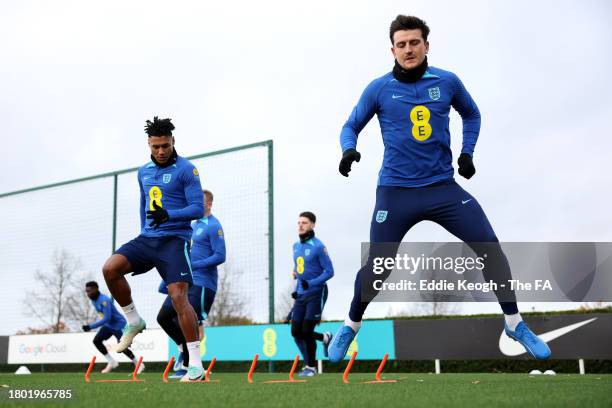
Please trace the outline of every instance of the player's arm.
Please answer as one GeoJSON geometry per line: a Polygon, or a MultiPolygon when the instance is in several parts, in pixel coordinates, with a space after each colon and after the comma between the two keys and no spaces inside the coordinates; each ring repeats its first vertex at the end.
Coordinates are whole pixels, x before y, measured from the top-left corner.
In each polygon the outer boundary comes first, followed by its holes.
{"type": "Polygon", "coordinates": [[[347,178],[351,169],[351,165],[353,161],[359,162],[361,155],[356,150],[357,139],[359,134],[375,114],[378,108],[377,97],[380,87],[375,80],[367,86],[343,127],[340,136],[340,143],[343,155],[339,167],[339,172],[347,178]]]}
{"type": "Polygon", "coordinates": [[[213,252],[210,256],[201,260],[193,262],[192,265],[195,268],[206,268],[215,267],[225,262],[226,258],[226,250],[224,237],[224,233],[220,224],[214,228],[209,228],[207,232],[213,252]]]}
{"type": "Polygon", "coordinates": [[[330,279],[334,276],[334,272],[332,263],[327,251],[326,247],[322,247],[319,251],[318,257],[320,265],[323,271],[319,276],[308,281],[309,286],[314,285],[319,285],[324,283],[330,279]]]}
{"type": "Polygon", "coordinates": [[[481,118],[479,110],[476,104],[459,78],[454,73],[451,79],[454,90],[454,92],[451,104],[461,117],[463,124],[463,141],[461,154],[458,160],[459,168],[459,174],[468,179],[472,177],[475,173],[475,169],[472,159],[476,143],[479,135],[481,123],[481,118]]]}
{"type": "Polygon", "coordinates": [[[138,184],[139,182],[140,196],[140,214],[141,228],[142,230],[145,226],[146,222],[146,211],[145,213],[146,206],[146,202],[144,190],[141,179],[141,175],[140,170],[137,172],[138,184]]]}
{"type": "Polygon", "coordinates": [[[204,213],[204,199],[198,171],[194,166],[186,166],[180,176],[183,183],[185,196],[187,201],[187,206],[181,209],[171,209],[167,210],[169,220],[174,221],[189,221],[203,217],[204,213]]]}
{"type": "Polygon", "coordinates": [[[111,302],[110,300],[105,300],[107,301],[104,301],[102,313],[103,313],[103,317],[99,320],[95,322],[88,325],[90,329],[95,329],[103,325],[109,321],[111,317],[112,313],[111,302]]]}

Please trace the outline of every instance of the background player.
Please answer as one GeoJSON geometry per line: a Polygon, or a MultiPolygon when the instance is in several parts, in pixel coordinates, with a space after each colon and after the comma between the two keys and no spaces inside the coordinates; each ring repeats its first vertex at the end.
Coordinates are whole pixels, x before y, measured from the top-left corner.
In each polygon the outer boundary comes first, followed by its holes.
{"type": "MultiPolygon", "coordinates": [[[[225,237],[220,221],[212,214],[213,196],[212,192],[204,189],[205,216],[191,224],[193,229],[191,255],[193,274],[193,285],[189,288],[188,297],[190,303],[193,307],[199,320],[200,328],[199,337],[201,341],[204,337],[204,322],[212,307],[217,290],[218,272],[217,267],[225,262],[226,256],[225,237]]],[[[190,362],[189,355],[186,351],[186,341],[177,322],[177,314],[173,307],[171,299],[168,295],[161,308],[157,318],[159,324],[177,345],[180,353],[175,369],[177,372],[171,378],[183,377],[190,362]]],[[[163,280],[160,286],[160,292],[168,293],[163,280]]]]}
{"type": "MultiPolygon", "coordinates": [[[[454,181],[449,126],[449,113],[451,105],[463,119],[463,145],[458,162],[458,173],[469,180],[475,173],[472,157],[480,128],[480,114],[476,105],[458,77],[453,73],[429,66],[427,60],[429,27],[418,17],[400,15],[391,23],[390,36],[395,65],[392,71],[373,81],[368,85],[341,132],[340,139],[343,155],[339,168],[341,174],[348,177],[352,162],[361,160],[356,148],[358,134],[376,113],[379,119],[385,150],[376,193],[376,203],[371,222],[370,241],[399,243],[412,226],[425,219],[436,222],[463,241],[469,243],[478,255],[483,250],[472,243],[498,243],[498,239],[478,202],[454,181]]],[[[330,360],[336,362],[342,359],[360,327],[363,314],[369,302],[362,297],[362,290],[371,291],[373,253],[369,254],[368,263],[358,272],[355,282],[354,295],[345,325],[340,328],[329,347],[330,360]]],[[[521,319],[513,292],[496,293],[505,317],[505,330],[508,336],[520,342],[533,357],[545,360],[551,354],[548,346],[532,332],[521,319]]],[[[486,281],[511,279],[508,263],[499,245],[485,246],[489,252],[483,273],[486,281]]]]}
{"type": "Polygon", "coordinates": [[[188,301],[188,289],[192,281],[189,253],[189,242],[191,238],[191,231],[190,221],[202,217],[204,213],[204,204],[198,170],[187,160],[177,155],[174,145],[175,140],[171,133],[175,128],[170,119],[159,119],[155,117],[153,121],[147,121],[145,128],[151,153],[151,161],[139,169],[141,232],[139,236],[122,246],[104,263],[103,272],[107,285],[113,296],[122,307],[127,319],[122,338],[117,347],[117,351],[123,351],[129,346],[136,335],[146,328],[146,324],[138,313],[132,300],[130,287],[124,275],[132,272],[136,274],[145,273],[155,266],[166,284],[183,333],[187,341],[187,349],[191,356],[189,370],[183,381],[195,381],[201,379],[204,373],[200,358],[200,346],[196,313],[188,301]]]}
{"type": "MultiPolygon", "coordinates": [[[[108,361],[107,366],[100,372],[107,373],[118,367],[119,363],[112,357],[103,343],[103,341],[107,340],[113,335],[120,341],[122,334],[122,330],[126,323],[125,319],[115,307],[113,299],[101,293],[97,282],[93,281],[88,281],[85,286],[85,290],[88,297],[91,301],[94,308],[99,314],[101,318],[97,321],[90,324],[83,325],[82,329],[86,332],[100,327],[93,340],[93,344],[108,361]]],[[[131,360],[134,365],[137,365],[138,359],[129,348],[122,352],[131,360]]],[[[140,364],[138,375],[144,371],[144,363],[140,364]]]]}
{"type": "Polygon", "coordinates": [[[300,214],[298,220],[298,231],[300,240],[293,245],[294,272],[297,279],[296,290],[293,295],[295,302],[291,314],[291,332],[304,358],[306,365],[299,375],[304,376],[312,376],[316,374],[315,362],[316,358],[316,340],[323,342],[325,354],[327,355],[327,346],[331,339],[331,333],[320,334],[314,331],[315,326],[320,322],[325,301],[327,297],[327,288],[326,281],[333,277],[334,273],[332,263],[325,246],[315,235],[314,229],[317,217],[311,212],[306,211],[300,214]]]}

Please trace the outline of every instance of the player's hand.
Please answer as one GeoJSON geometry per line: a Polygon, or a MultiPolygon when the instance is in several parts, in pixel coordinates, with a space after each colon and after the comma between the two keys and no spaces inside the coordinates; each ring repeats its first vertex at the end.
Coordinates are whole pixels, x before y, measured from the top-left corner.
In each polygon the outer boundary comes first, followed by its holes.
{"type": "Polygon", "coordinates": [[[459,165],[458,173],[466,179],[470,179],[474,175],[476,171],[473,162],[472,158],[469,154],[465,153],[461,153],[458,159],[458,167],[459,165]]]}
{"type": "Polygon", "coordinates": [[[147,211],[147,219],[151,219],[153,220],[150,225],[156,229],[162,224],[168,221],[169,218],[167,210],[166,210],[157,204],[157,201],[153,200],[153,206],[154,210],[147,211]]]}
{"type": "Polygon", "coordinates": [[[86,324],[82,326],[82,330],[85,332],[87,332],[91,330],[91,327],[87,324],[86,324]]]}
{"type": "Polygon", "coordinates": [[[297,299],[298,296],[297,291],[295,291],[291,293],[291,297],[294,299],[297,299]]]}
{"type": "Polygon", "coordinates": [[[359,162],[361,157],[360,153],[354,149],[347,149],[344,153],[339,165],[339,171],[343,176],[348,177],[351,170],[351,166],[354,161],[359,162]]]}
{"type": "Polygon", "coordinates": [[[301,285],[304,290],[307,290],[309,288],[309,284],[307,280],[301,280],[301,285]]]}

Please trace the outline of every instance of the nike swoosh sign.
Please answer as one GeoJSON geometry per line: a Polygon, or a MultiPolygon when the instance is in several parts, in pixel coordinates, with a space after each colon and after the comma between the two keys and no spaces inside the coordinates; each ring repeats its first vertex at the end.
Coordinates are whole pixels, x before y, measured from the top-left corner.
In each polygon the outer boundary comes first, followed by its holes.
{"type": "MultiPolygon", "coordinates": [[[[507,356],[517,356],[528,352],[525,349],[520,343],[509,338],[505,333],[506,332],[502,330],[499,341],[499,348],[502,353],[507,356]]],[[[598,318],[593,318],[588,320],[580,322],[557,329],[537,335],[540,339],[547,343],[568,333],[594,321],[598,318]]]]}
{"type": "Polygon", "coordinates": [[[393,94],[392,97],[392,99],[396,99],[401,98],[405,95],[397,95],[393,94]]]}

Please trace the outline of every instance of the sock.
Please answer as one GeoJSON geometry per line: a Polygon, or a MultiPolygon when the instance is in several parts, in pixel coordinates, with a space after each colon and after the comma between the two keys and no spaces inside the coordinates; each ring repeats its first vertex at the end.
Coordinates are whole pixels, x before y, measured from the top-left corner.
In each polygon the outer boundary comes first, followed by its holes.
{"type": "Polygon", "coordinates": [[[201,368],[203,368],[200,354],[200,343],[199,341],[196,341],[192,342],[187,342],[187,347],[189,355],[189,365],[191,366],[195,366],[201,368]]]}
{"type": "Polygon", "coordinates": [[[350,319],[350,317],[347,317],[344,323],[347,326],[351,327],[355,332],[356,333],[358,332],[361,326],[361,322],[355,322],[350,319]]]}
{"type": "Polygon", "coordinates": [[[141,318],[137,311],[133,302],[132,303],[126,306],[122,306],[122,308],[129,324],[131,325],[135,325],[139,323],[141,319],[141,318]]]}
{"type": "Polygon", "coordinates": [[[504,317],[506,325],[508,326],[511,331],[515,331],[517,326],[522,320],[520,313],[515,313],[517,314],[506,315],[505,313],[504,317]]]}
{"type": "Polygon", "coordinates": [[[183,353],[183,346],[182,344],[178,344],[177,347],[180,353],[183,353]]]}
{"type": "Polygon", "coordinates": [[[103,356],[108,360],[108,362],[112,364],[113,363],[115,363],[115,361],[113,357],[109,354],[108,353],[103,356]]]}
{"type": "Polygon", "coordinates": [[[138,361],[138,359],[135,355],[133,359],[132,357],[132,361],[134,365],[137,365],[138,361]]]}

